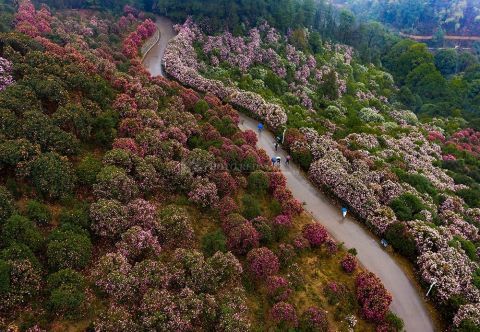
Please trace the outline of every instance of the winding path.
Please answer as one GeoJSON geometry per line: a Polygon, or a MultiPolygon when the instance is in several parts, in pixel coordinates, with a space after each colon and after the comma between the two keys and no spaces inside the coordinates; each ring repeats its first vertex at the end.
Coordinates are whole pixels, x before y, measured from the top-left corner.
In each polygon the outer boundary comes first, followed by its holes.
{"type": "MultiPolygon", "coordinates": [[[[373,272],[382,280],[385,286],[393,294],[392,310],[404,320],[406,330],[414,332],[425,332],[434,331],[434,324],[432,320],[422,297],[418,292],[414,281],[410,280],[404,271],[394,259],[378,244],[378,240],[354,220],[349,217],[343,219],[338,207],[334,206],[321,192],[314,187],[299,168],[295,164],[281,166],[283,172],[287,179],[287,185],[297,199],[305,203],[305,209],[311,213],[314,218],[324,225],[333,237],[339,242],[343,242],[349,247],[357,249],[359,259],[364,267],[373,272]]],[[[161,66],[161,62],[168,40],[174,36],[171,22],[163,18],[159,18],[157,24],[161,32],[161,38],[157,45],[153,47],[144,59],[144,65],[153,76],[164,74],[161,66]]],[[[281,156],[284,161],[287,153],[280,148],[275,152],[273,147],[274,137],[271,133],[264,131],[259,137],[258,146],[263,149],[271,156],[281,156]]],[[[258,122],[240,113],[241,119],[240,128],[244,130],[249,129],[256,131],[258,122]]]]}

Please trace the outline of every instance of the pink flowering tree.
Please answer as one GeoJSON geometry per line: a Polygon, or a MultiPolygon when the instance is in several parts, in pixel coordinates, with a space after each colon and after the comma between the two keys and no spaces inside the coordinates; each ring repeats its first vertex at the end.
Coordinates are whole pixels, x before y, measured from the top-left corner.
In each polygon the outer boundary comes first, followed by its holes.
{"type": "Polygon", "coordinates": [[[378,323],[383,322],[389,310],[389,307],[392,301],[392,297],[385,288],[379,278],[370,272],[363,272],[356,277],[356,296],[361,306],[361,311],[364,318],[371,322],[378,323]]]}
{"type": "Polygon", "coordinates": [[[327,240],[328,234],[326,230],[321,224],[317,223],[312,223],[305,225],[302,232],[304,238],[308,240],[309,244],[313,247],[318,247],[322,245],[327,240]]]}
{"type": "Polygon", "coordinates": [[[0,91],[4,90],[5,88],[14,83],[14,80],[12,76],[12,63],[8,60],[2,57],[0,57],[0,91]]]}
{"type": "Polygon", "coordinates": [[[357,259],[354,255],[350,254],[346,254],[342,260],[341,263],[341,265],[343,269],[346,273],[353,273],[356,269],[358,265],[358,263],[357,259]]]}
{"type": "Polygon", "coordinates": [[[298,320],[295,308],[291,304],[284,302],[278,302],[272,306],[270,312],[270,316],[273,322],[277,324],[280,327],[285,329],[298,327],[298,320]]]}
{"type": "Polygon", "coordinates": [[[293,290],[291,289],[289,281],[283,277],[279,276],[269,276],[266,281],[267,295],[275,302],[288,300],[289,296],[292,294],[293,290]]]}
{"type": "Polygon", "coordinates": [[[259,279],[264,279],[271,275],[273,275],[277,273],[279,269],[279,262],[277,256],[271,251],[268,248],[262,247],[253,249],[248,253],[247,258],[248,269],[250,273],[254,278],[259,279]]]}

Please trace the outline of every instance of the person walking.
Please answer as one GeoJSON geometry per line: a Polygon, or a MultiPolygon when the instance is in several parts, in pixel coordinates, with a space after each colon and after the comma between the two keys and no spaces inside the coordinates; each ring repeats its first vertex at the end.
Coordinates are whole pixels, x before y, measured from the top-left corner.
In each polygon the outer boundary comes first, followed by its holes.
{"type": "Polygon", "coordinates": [[[281,157],[279,156],[276,157],[276,161],[278,165],[279,168],[281,165],[281,157]]]}
{"type": "Polygon", "coordinates": [[[279,146],[278,142],[276,142],[274,143],[275,151],[278,151],[278,144],[279,146]]]}
{"type": "Polygon", "coordinates": [[[286,165],[289,165],[290,163],[291,157],[292,156],[288,155],[286,157],[286,165]]]}
{"type": "Polygon", "coordinates": [[[272,165],[274,167],[277,161],[277,159],[274,155],[271,159],[272,165]]]}
{"type": "Polygon", "coordinates": [[[264,128],[262,123],[259,123],[257,127],[260,134],[262,132],[263,128],[264,128]]]}

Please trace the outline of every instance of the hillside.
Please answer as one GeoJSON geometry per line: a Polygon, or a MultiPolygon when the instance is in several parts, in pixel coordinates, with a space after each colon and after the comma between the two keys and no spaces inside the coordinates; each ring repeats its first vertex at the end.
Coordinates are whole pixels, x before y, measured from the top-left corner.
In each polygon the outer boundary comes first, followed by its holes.
{"type": "Polygon", "coordinates": [[[257,133],[238,130],[239,116],[233,107],[209,93],[201,94],[163,78],[152,78],[141,65],[139,50],[142,44],[155,33],[156,25],[141,12],[127,5],[121,15],[91,10],[63,10],[53,14],[44,6],[35,9],[29,1],[22,1],[15,16],[14,31],[0,35],[0,328],[25,331],[199,331],[283,330],[290,328],[305,331],[345,330],[370,331],[375,329],[400,330],[403,322],[388,310],[392,298],[377,277],[360,266],[355,254],[333,240],[323,226],[313,220],[285,186],[285,178],[264,151],[256,148],[257,133]]]}

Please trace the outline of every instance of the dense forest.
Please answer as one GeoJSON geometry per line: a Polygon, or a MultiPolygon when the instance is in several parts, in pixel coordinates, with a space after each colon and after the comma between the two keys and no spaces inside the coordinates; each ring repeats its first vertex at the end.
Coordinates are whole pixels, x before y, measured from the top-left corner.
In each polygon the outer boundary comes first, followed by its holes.
{"type": "Polygon", "coordinates": [[[474,0],[411,0],[389,1],[367,0],[334,0],[333,2],[337,4],[347,6],[353,10],[357,15],[363,18],[374,19],[400,30],[413,34],[428,35],[432,35],[445,33],[453,35],[478,36],[480,33],[480,4],[474,0]]]}

